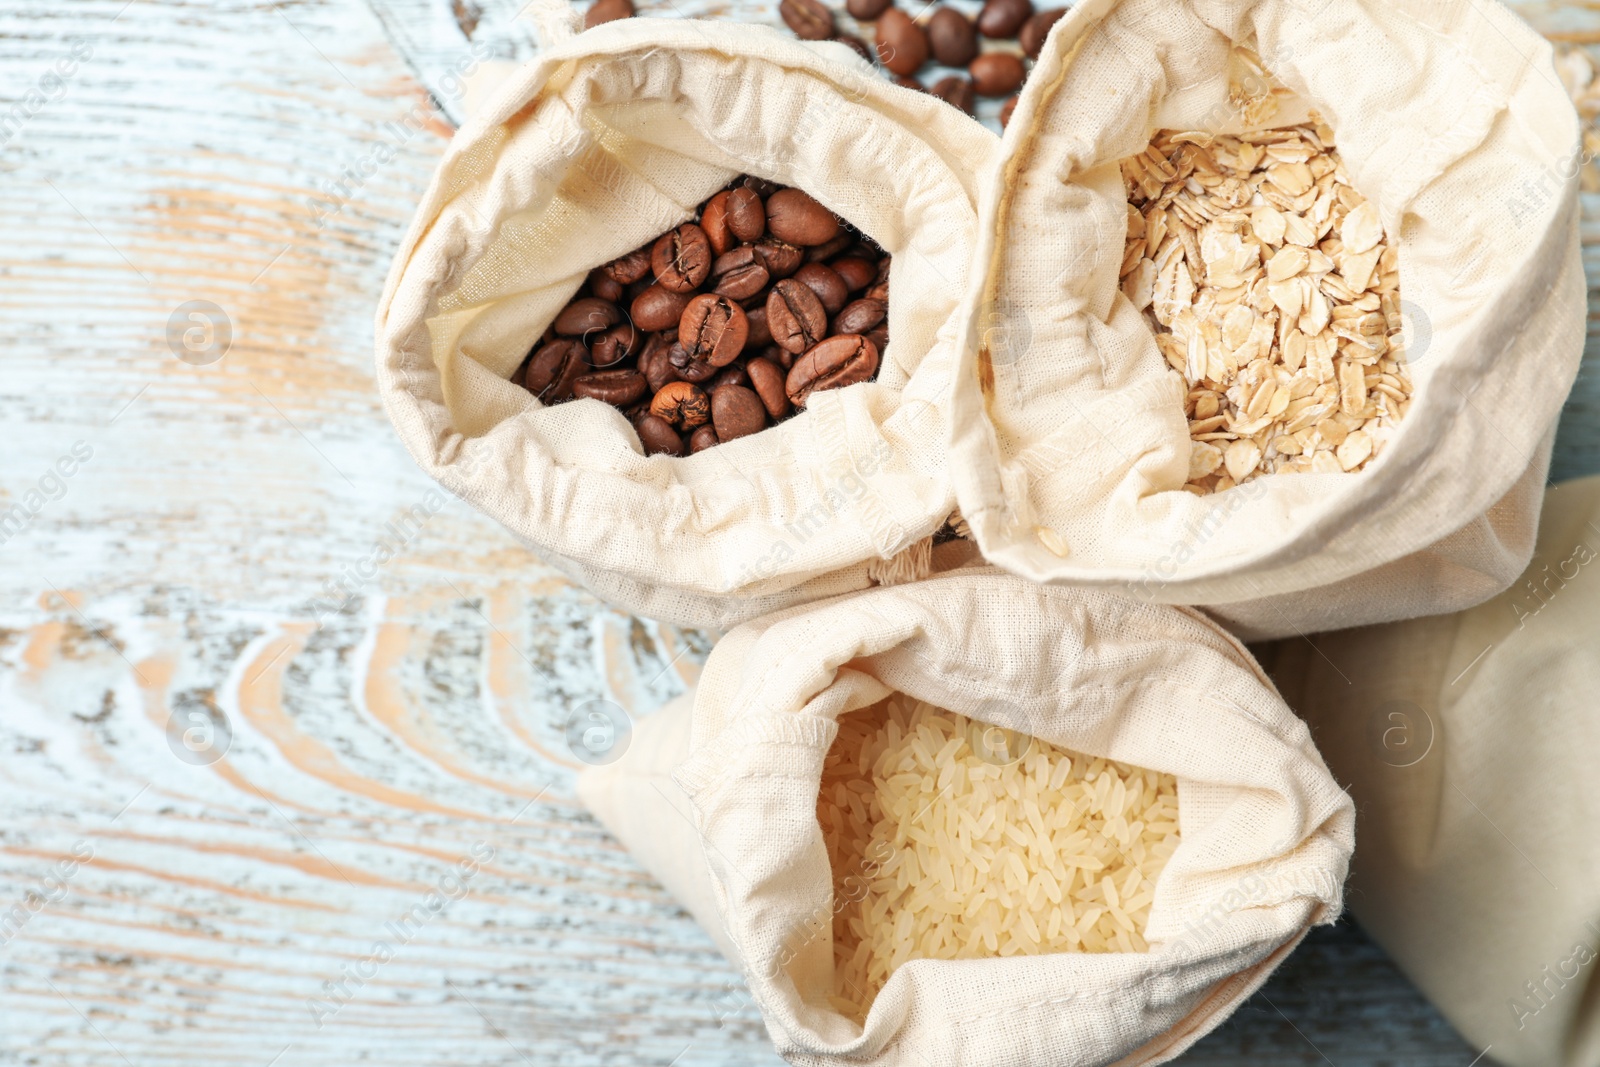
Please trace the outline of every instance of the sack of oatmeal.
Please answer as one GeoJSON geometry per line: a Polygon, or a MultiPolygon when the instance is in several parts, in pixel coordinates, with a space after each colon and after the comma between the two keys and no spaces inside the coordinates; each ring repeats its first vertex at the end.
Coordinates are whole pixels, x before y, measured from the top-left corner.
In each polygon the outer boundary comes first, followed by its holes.
{"type": "Polygon", "coordinates": [[[925,573],[931,539],[954,507],[945,459],[954,311],[965,286],[975,224],[976,172],[996,139],[943,101],[892,87],[843,44],[800,41],[761,26],[631,18],[559,39],[506,79],[453,139],[398,252],[377,315],[377,380],[389,417],[413,458],[448,489],[501,522],[555,567],[635,613],[716,629],[778,607],[925,573]]]}
{"type": "Polygon", "coordinates": [[[956,375],[952,469],[960,509],[988,560],[1027,578],[1114,587],[1151,601],[1200,605],[1249,639],[1458,610],[1496,594],[1521,571],[1531,550],[1555,420],[1576,372],[1586,326],[1575,195],[1579,140],[1573,107],[1554,72],[1549,44],[1494,2],[1086,0],[1058,21],[1019,100],[980,205],[979,278],[963,307],[963,365],[956,375]]]}
{"type": "Polygon", "coordinates": [[[1505,592],[1464,613],[1316,635],[1315,646],[1294,639],[1263,650],[1288,703],[1307,720],[1331,768],[1356,799],[1361,848],[1352,869],[1351,906],[1361,923],[1470,1042],[1507,1067],[1587,1067],[1600,1061],[1600,840],[1594,827],[1600,803],[1594,770],[1600,763],[1600,718],[1595,712],[1600,685],[1600,476],[1557,485],[1546,493],[1537,546],[1527,570],[1505,592]]]}
{"type": "Polygon", "coordinates": [[[1177,1056],[1243,1003],[1313,925],[1338,918],[1355,813],[1295,718],[1241,645],[1200,613],[1089,590],[1034,585],[985,566],[782,611],[734,629],[713,650],[694,695],[641,722],[622,757],[579,776],[579,797],[702,924],[743,972],[780,1053],[792,1062],[822,1065],[1160,1063],[1177,1056]]]}

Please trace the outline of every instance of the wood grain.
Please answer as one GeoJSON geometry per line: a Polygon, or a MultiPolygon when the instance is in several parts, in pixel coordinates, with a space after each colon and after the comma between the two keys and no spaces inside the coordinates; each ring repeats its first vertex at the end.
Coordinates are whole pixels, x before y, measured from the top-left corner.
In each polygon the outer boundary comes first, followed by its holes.
{"type": "MultiPolygon", "coordinates": [[[[196,5],[77,0],[0,9],[0,114],[23,103],[23,120],[0,123],[0,159],[9,187],[0,289],[8,357],[1,389],[0,511],[25,502],[31,520],[0,544],[0,1064],[630,1064],[776,1064],[738,976],[697,928],[573,801],[568,719],[597,699],[637,718],[692,683],[710,638],[622,615],[571,586],[494,525],[437,491],[400,450],[373,395],[370,316],[393,250],[460,112],[459,75],[475,54],[525,58],[538,43],[513,0],[334,0],[196,5]],[[218,305],[233,337],[224,357],[198,366],[175,357],[168,319],[196,299],[218,305]]],[[[1252,1003],[1190,1055],[1190,1062],[1469,1064],[1473,1055],[1357,930],[1319,932],[1252,1003]]],[[[1563,424],[1556,471],[1566,476],[1600,470],[1600,387],[1587,371],[1563,424]]],[[[1600,25],[1587,6],[1529,7],[1542,28],[1582,41],[1600,25]]],[[[775,23],[775,3],[643,5],[651,13],[724,15],[775,23]]]]}

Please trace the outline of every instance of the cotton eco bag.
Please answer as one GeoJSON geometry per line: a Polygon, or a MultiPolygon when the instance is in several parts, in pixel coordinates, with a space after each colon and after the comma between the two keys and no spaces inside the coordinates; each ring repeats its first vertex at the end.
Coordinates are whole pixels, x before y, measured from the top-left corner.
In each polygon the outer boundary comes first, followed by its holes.
{"type": "Polygon", "coordinates": [[[984,566],[787,610],[730,631],[712,652],[695,695],[642,722],[620,761],[583,772],[578,794],[703,924],[744,973],[780,1053],[802,1064],[1125,1064],[1165,1062],[1189,1047],[1256,989],[1313,924],[1335,921],[1352,844],[1353,806],[1325,769],[1303,724],[1292,715],[1241,645],[1196,611],[1131,601],[1103,591],[1040,587],[984,566]],[[819,778],[841,719],[896,692],[1072,751],[1176,775],[1181,841],[1157,879],[1145,934],[1149,952],[1068,953],[958,960],[914,959],[893,970],[860,1026],[831,1007],[833,877],[817,814],[819,778]]]}
{"type": "Polygon", "coordinates": [[[1153,601],[1202,605],[1247,639],[1458,610],[1495,594],[1521,570],[1531,549],[1554,422],[1578,366],[1586,321],[1574,199],[1578,140],[1573,109],[1553,71],[1550,46],[1499,4],[1474,0],[1085,0],[1058,21],[1022,94],[980,208],[979,279],[966,304],[953,419],[952,471],[961,510],[988,560],[1030,579],[1112,586],[1153,601]],[[1119,161],[1143,151],[1157,129],[1242,132],[1241,47],[1251,50],[1287,90],[1255,128],[1295,125],[1313,108],[1332,129],[1353,187],[1375,206],[1386,235],[1398,245],[1401,316],[1415,395],[1389,444],[1359,473],[1267,475],[1206,497],[1183,492],[1192,449],[1183,405],[1185,382],[1158,350],[1151,328],[1118,286],[1128,219],[1119,161]]]}
{"type": "Polygon", "coordinates": [[[1307,719],[1332,768],[1359,804],[1361,849],[1353,869],[1351,903],[1361,922],[1467,1038],[1507,1067],[1588,1067],[1600,1061],[1600,800],[1595,771],[1600,764],[1600,477],[1558,485],[1546,494],[1537,547],[1528,570],[1502,594],[1465,613],[1326,634],[1266,650],[1289,703],[1307,719]]]}
{"type": "Polygon", "coordinates": [[[750,25],[628,18],[557,43],[515,73],[452,140],[396,258],[377,315],[377,380],[388,414],[413,458],[447,488],[509,527],[547,561],[632,611],[681,623],[719,627],[775,607],[917,574],[926,569],[927,539],[953,507],[946,462],[953,311],[965,287],[974,231],[976,166],[996,142],[986,130],[937,99],[890,86],[842,45],[806,42],[750,25]],[[509,378],[589,272],[686,220],[700,201],[743,172],[802,188],[892,253],[889,344],[875,382],[816,394],[803,415],[688,458],[647,457],[621,413],[595,400],[545,407],[509,378]]]}

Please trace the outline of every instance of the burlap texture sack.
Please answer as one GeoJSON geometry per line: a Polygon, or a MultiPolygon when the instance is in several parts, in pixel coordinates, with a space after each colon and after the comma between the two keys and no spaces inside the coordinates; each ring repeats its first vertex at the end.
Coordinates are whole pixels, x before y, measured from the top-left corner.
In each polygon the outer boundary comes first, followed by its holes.
{"type": "Polygon", "coordinates": [[[1492,1060],[1515,1067],[1594,1067],[1600,1059],[1600,704],[1600,478],[1587,478],[1548,491],[1535,555],[1526,573],[1505,592],[1469,612],[1322,635],[1265,650],[1289,704],[1308,720],[1329,764],[1358,802],[1361,846],[1352,870],[1351,905],[1361,922],[1462,1033],[1492,1060]]]}
{"type": "Polygon", "coordinates": [[[513,74],[452,141],[394,261],[377,316],[377,379],[387,412],[413,458],[448,489],[506,525],[550,563],[630,610],[675,622],[720,627],[780,606],[923,573],[929,537],[954,506],[946,466],[947,404],[953,360],[952,314],[966,285],[975,224],[976,172],[996,140],[970,119],[935,98],[890,86],[842,44],[801,42],[768,28],[681,20],[628,19],[556,43],[513,74]],[[804,413],[776,427],[687,458],[646,457],[622,414],[594,400],[545,407],[509,379],[541,333],[591,270],[682,222],[707,195],[744,171],[804,189],[892,252],[889,343],[876,382],[815,395],[804,413]]]}
{"type": "Polygon", "coordinates": [[[737,628],[714,648],[695,695],[642,724],[620,761],[583,772],[579,794],[708,929],[744,973],[780,1053],[795,1064],[1091,1065],[1165,1062],[1189,1047],[1255,990],[1312,925],[1336,920],[1352,843],[1353,806],[1326,771],[1303,724],[1290,713],[1243,647],[1196,611],[1138,603],[1102,591],[1040,587],[983,566],[785,611],[737,628]],[[1081,752],[1177,775],[1182,843],[1160,876],[1147,925],[1150,953],[1066,954],[956,961],[913,960],[893,972],[861,1027],[828,1006],[834,980],[831,929],[832,881],[816,812],[819,775],[840,716],[896,691],[1081,752]]]}
{"type": "Polygon", "coordinates": [[[989,561],[1034,580],[1112,586],[1153,601],[1203,605],[1248,639],[1456,610],[1490,597],[1516,577],[1531,549],[1553,425],[1581,357],[1585,316],[1575,200],[1578,140],[1574,111],[1553,70],[1550,45],[1493,0],[1084,0],[1057,23],[1023,92],[980,203],[979,279],[965,302],[953,421],[952,471],[961,510],[989,561]],[[1413,405],[1387,449],[1360,474],[1269,476],[1203,499],[1184,492],[1190,446],[1182,405],[1183,377],[1166,365],[1143,318],[1118,288],[1127,210],[1117,161],[1143,149],[1156,129],[1243,130],[1229,95],[1234,45],[1250,45],[1291,93],[1264,127],[1298,123],[1313,106],[1334,129],[1347,171],[1398,243],[1407,347],[1417,388],[1413,405]]]}

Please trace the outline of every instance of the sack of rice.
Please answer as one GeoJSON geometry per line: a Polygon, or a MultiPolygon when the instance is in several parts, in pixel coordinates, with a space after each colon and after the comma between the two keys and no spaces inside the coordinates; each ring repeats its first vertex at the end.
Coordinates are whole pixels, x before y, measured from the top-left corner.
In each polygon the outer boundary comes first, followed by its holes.
{"type": "Polygon", "coordinates": [[[1247,640],[1457,610],[1491,597],[1519,574],[1531,550],[1555,420],[1578,366],[1586,324],[1575,193],[1580,149],[1574,111],[1553,70],[1550,46],[1500,5],[1467,0],[1378,2],[1085,0],[1056,23],[1022,94],[980,201],[979,277],[964,305],[951,461],[959,507],[988,560],[1030,579],[1108,586],[1157,602],[1201,605],[1247,640]]]}
{"type": "Polygon", "coordinates": [[[1295,719],[1240,644],[1199,613],[1088,590],[1037,586],[983,566],[786,610],[734,629],[714,648],[694,696],[643,722],[622,758],[579,777],[579,797],[691,911],[743,972],[781,1055],[810,1065],[1162,1063],[1189,1047],[1252,993],[1313,925],[1338,918],[1355,813],[1295,719]]]}
{"type": "Polygon", "coordinates": [[[770,28],[681,20],[624,19],[557,42],[510,76],[451,142],[397,255],[377,314],[377,380],[388,414],[413,458],[447,488],[507,526],[547,561],[629,610],[674,622],[720,628],[774,608],[924,573],[930,539],[954,507],[946,466],[947,400],[953,361],[953,313],[965,287],[975,225],[975,176],[995,137],[938,99],[894,88],[841,43],[799,41],[770,28]]]}
{"type": "Polygon", "coordinates": [[[1600,477],[1590,477],[1548,490],[1533,562],[1509,590],[1465,613],[1317,635],[1314,645],[1288,640],[1264,652],[1289,703],[1308,721],[1329,765],[1358,802],[1361,846],[1352,870],[1351,905],[1359,920],[1470,1042],[1507,1067],[1591,1067],[1600,1061],[1600,799],[1595,772],[1600,763],[1600,655],[1600,477]]]}

